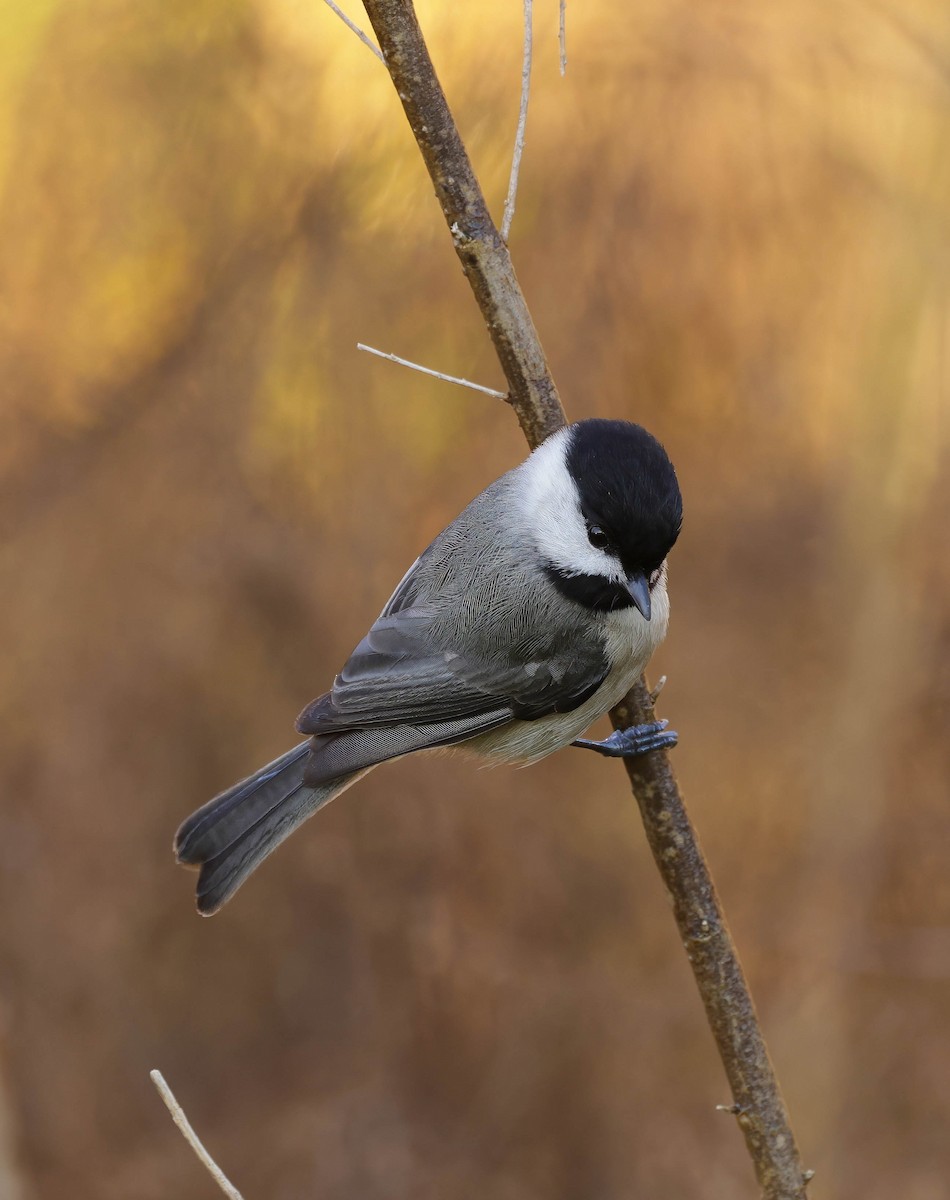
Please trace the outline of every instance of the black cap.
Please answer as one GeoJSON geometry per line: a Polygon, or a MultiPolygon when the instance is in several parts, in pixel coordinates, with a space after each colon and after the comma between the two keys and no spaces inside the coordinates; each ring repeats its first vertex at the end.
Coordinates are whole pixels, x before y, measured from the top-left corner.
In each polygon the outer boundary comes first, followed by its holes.
{"type": "Polygon", "coordinates": [[[589,525],[599,525],[616,548],[629,576],[641,571],[648,576],[661,565],[677,539],[682,523],[682,499],[674,469],[662,445],[640,425],[618,420],[590,419],[571,425],[566,465],[578,489],[583,513],[589,525]]]}

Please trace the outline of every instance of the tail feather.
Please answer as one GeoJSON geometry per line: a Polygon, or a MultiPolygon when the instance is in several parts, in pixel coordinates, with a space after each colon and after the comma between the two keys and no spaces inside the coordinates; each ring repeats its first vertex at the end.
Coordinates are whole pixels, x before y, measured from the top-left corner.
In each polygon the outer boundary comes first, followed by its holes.
{"type": "Polygon", "coordinates": [[[274,761],[214,797],[185,820],[176,833],[174,847],[178,861],[185,864],[199,864],[226,847],[232,827],[236,837],[247,828],[250,806],[259,813],[284,797],[301,782],[309,744],[301,743],[274,761]]]}
{"type": "Polygon", "coordinates": [[[197,904],[200,914],[210,915],[217,910],[264,859],[305,820],[353,783],[364,771],[357,771],[314,787],[305,786],[303,780],[310,744],[302,743],[249,777],[218,795],[189,817],[177,831],[174,850],[180,863],[201,866],[197,888],[197,904]]]}

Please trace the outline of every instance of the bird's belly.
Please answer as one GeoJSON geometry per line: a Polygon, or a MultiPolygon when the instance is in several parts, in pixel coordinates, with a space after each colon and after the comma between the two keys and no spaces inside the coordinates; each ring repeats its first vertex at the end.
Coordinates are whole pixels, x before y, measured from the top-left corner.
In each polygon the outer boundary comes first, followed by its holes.
{"type": "Polygon", "coordinates": [[[638,663],[633,663],[624,669],[612,672],[598,691],[582,705],[570,712],[553,714],[531,721],[518,720],[460,745],[459,749],[472,752],[487,759],[526,765],[568,745],[624,696],[641,672],[638,663]]]}

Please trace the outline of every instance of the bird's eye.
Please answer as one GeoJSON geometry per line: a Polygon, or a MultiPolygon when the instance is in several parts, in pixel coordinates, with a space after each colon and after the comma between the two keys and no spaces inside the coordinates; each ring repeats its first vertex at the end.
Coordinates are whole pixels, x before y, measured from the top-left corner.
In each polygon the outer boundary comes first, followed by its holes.
{"type": "Polygon", "coordinates": [[[605,550],[611,547],[611,540],[602,528],[595,524],[588,526],[588,535],[591,545],[599,549],[605,550]]]}

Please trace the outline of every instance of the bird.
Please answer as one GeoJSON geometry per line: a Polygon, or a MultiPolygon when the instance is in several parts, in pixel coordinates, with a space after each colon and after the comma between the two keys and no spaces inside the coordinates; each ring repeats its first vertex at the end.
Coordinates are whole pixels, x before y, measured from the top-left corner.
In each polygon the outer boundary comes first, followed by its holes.
{"type": "Polygon", "coordinates": [[[674,468],[661,443],[637,423],[593,417],[566,425],[544,440],[523,462],[486,487],[419,555],[327,691],[303,708],[295,728],[308,739],[203,805],[180,825],[173,844],[178,862],[200,869],[195,896],[202,916],[215,913],[269,854],[299,825],[381,763],[422,751],[458,749],[487,762],[527,765],[570,745],[613,757],[628,757],[675,745],[678,737],[662,720],[617,731],[599,742],[580,736],[626,694],[666,635],[669,616],[667,561],[682,526],[682,498],[674,468]]]}

